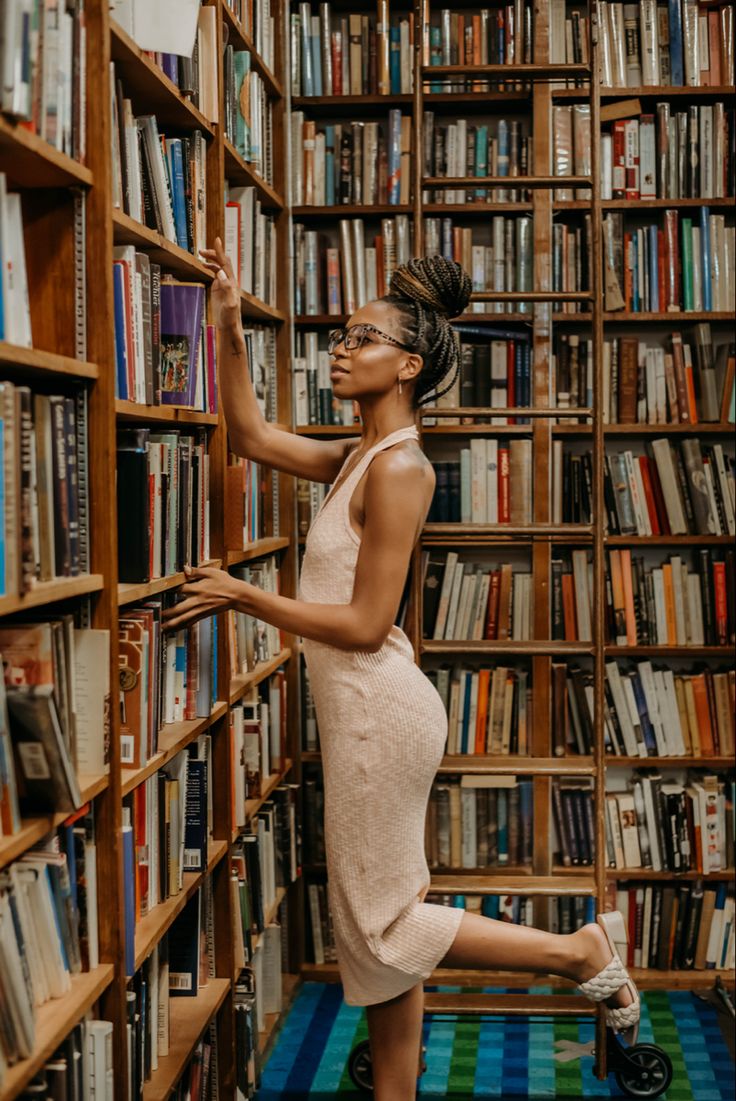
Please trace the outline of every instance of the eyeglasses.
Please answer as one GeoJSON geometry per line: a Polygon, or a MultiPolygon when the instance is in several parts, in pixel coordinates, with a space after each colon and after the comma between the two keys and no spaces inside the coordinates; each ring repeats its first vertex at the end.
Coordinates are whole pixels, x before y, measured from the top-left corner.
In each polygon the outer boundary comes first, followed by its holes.
{"type": "Polygon", "coordinates": [[[345,327],[340,327],[329,332],[327,346],[328,354],[332,355],[339,343],[343,343],[346,350],[355,350],[360,348],[367,339],[369,343],[388,343],[410,351],[409,346],[399,341],[371,325],[366,323],[345,327]],[[374,341],[368,340],[368,333],[381,337],[380,341],[374,341]]]}

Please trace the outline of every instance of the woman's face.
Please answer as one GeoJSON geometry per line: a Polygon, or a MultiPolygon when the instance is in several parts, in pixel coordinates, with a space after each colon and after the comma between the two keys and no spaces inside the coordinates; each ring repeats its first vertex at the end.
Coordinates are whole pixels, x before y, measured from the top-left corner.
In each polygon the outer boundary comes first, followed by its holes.
{"type": "MultiPolygon", "coordinates": [[[[343,341],[338,343],[332,355],[331,378],[334,395],[340,399],[353,399],[376,398],[397,388],[397,380],[401,377],[403,385],[409,383],[421,369],[422,357],[383,340],[378,333],[367,331],[361,346],[356,349],[346,349],[343,341]]],[[[398,312],[388,303],[375,299],[351,314],[346,329],[363,324],[373,326],[388,337],[402,342],[398,312]]],[[[408,395],[410,388],[405,385],[403,392],[408,395]]]]}

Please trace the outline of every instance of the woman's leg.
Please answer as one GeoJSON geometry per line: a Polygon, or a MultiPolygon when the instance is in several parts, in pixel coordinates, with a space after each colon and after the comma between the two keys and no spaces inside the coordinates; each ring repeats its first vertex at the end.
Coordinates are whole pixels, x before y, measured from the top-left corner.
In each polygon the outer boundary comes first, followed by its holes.
{"type": "Polygon", "coordinates": [[[416,1094],[416,1081],[421,1069],[421,1045],[424,995],[422,983],[418,983],[408,991],[389,1001],[367,1006],[366,1011],[370,1042],[372,1071],[375,1101],[414,1101],[416,1094]]]}

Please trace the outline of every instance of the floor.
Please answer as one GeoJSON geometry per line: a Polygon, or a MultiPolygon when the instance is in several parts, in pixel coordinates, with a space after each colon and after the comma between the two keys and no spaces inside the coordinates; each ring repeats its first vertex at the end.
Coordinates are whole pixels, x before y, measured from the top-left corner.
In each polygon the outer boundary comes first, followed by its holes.
{"type": "MultiPolygon", "coordinates": [[[[456,1099],[479,1097],[509,1099],[586,1099],[623,1097],[612,1075],[602,1082],[594,1078],[592,1057],[585,1056],[565,1063],[554,1059],[556,1040],[567,1040],[583,1044],[593,1039],[593,1022],[518,1018],[459,1018],[426,1016],[424,1024],[427,1069],[420,1080],[417,1097],[456,1099]]],[[[368,1036],[364,1009],[345,1005],[339,983],[304,983],[283,1025],[265,1068],[256,1101],[323,1101],[336,1096],[357,1101],[371,1096],[355,1089],[346,1066],[352,1047],[368,1036]]],[[[645,992],[638,1042],[654,1042],[666,1050],[674,1064],[673,1083],[663,1098],[669,1101],[735,1101],[734,1066],[721,1026],[733,1027],[724,1015],[687,991],[663,992],[645,992]]],[[[548,987],[524,988],[533,993],[547,993],[548,987]]],[[[455,987],[426,987],[453,993],[455,987]]]]}

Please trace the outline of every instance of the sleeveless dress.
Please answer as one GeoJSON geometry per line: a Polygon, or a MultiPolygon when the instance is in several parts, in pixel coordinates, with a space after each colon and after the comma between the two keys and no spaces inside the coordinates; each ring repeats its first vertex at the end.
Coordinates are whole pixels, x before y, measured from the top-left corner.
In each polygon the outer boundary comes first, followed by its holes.
{"type": "MultiPolygon", "coordinates": [[[[375,653],[345,650],[304,638],[303,646],[318,723],[323,769],[328,894],[345,1003],[364,1006],[392,999],[427,978],[451,946],[465,911],[421,901],[431,880],[425,854],[425,819],[431,786],[444,752],[448,722],[441,697],[414,661],[413,648],[404,632],[394,624],[381,648],[375,653]]],[[[308,531],[298,594],[306,602],[343,604],[351,602],[360,538],[349,523],[350,496],[376,453],[404,439],[418,439],[417,428],[408,425],[388,435],[365,453],[344,481],[325,498],[308,531]]]]}

